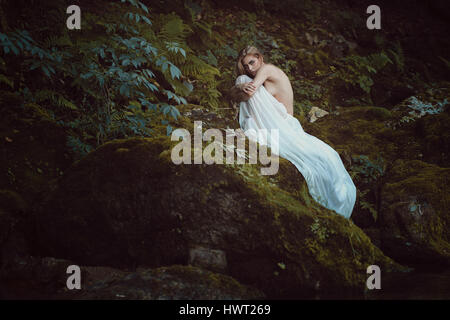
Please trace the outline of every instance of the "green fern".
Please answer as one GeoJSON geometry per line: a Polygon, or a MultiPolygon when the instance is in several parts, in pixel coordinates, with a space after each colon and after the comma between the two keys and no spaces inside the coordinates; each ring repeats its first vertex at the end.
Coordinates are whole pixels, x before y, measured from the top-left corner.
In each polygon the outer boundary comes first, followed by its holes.
{"type": "Polygon", "coordinates": [[[404,71],[405,61],[405,57],[400,43],[397,41],[395,45],[395,50],[389,49],[388,52],[390,52],[392,55],[395,62],[395,64],[397,68],[397,70],[402,72],[404,71]]]}
{"type": "Polygon", "coordinates": [[[378,217],[378,213],[373,204],[365,200],[365,197],[369,190],[365,190],[365,191],[360,192],[360,198],[359,202],[362,209],[364,209],[368,210],[371,214],[375,222],[376,222],[378,217]]]}
{"type": "Polygon", "coordinates": [[[189,76],[197,77],[200,76],[207,74],[216,75],[220,75],[220,71],[216,68],[206,63],[206,62],[199,58],[195,56],[191,56],[184,64],[180,66],[180,69],[184,75],[189,76]]]}
{"type": "Polygon", "coordinates": [[[92,146],[83,142],[77,137],[76,137],[69,135],[67,138],[66,144],[74,155],[77,160],[82,158],[88,154],[89,152],[93,150],[92,146]]]}
{"type": "Polygon", "coordinates": [[[384,68],[389,63],[393,63],[383,50],[382,52],[373,54],[367,56],[351,55],[340,60],[345,63],[342,68],[339,69],[333,77],[339,79],[344,82],[347,89],[349,85],[354,86],[358,86],[367,93],[370,93],[371,87],[374,83],[371,74],[376,73],[384,68]]]}
{"type": "Polygon", "coordinates": [[[189,25],[184,24],[182,19],[175,15],[169,15],[161,16],[160,14],[159,19],[164,22],[158,34],[157,33],[158,38],[164,41],[175,42],[180,42],[178,43],[184,42],[184,40],[191,32],[192,34],[192,30],[189,25]]]}
{"type": "Polygon", "coordinates": [[[124,111],[120,110],[116,110],[112,112],[111,116],[111,120],[117,122],[119,122],[125,119],[126,117],[126,113],[124,111]]]}
{"type": "Polygon", "coordinates": [[[393,64],[392,60],[388,57],[384,51],[381,51],[383,52],[373,54],[368,57],[368,61],[369,61],[371,67],[373,67],[376,71],[377,72],[384,68],[386,65],[386,64],[390,63],[393,64]]]}
{"type": "Polygon", "coordinates": [[[69,36],[65,30],[64,33],[60,36],[51,36],[45,39],[43,42],[44,47],[49,48],[53,47],[54,46],[60,47],[67,46],[73,46],[73,44],[69,36]]]}
{"type": "Polygon", "coordinates": [[[78,110],[77,106],[72,102],[67,99],[61,94],[57,92],[50,90],[40,90],[36,92],[35,91],[34,97],[38,103],[41,102],[48,100],[49,101],[55,105],[59,107],[61,107],[73,110],[78,110]]]}

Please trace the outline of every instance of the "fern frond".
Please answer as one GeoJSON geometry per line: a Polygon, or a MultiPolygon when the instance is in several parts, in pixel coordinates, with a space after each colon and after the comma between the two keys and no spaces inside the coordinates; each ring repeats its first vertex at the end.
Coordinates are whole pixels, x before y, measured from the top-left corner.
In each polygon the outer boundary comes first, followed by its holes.
{"type": "Polygon", "coordinates": [[[379,70],[383,69],[386,64],[389,63],[393,64],[392,60],[388,57],[384,51],[380,52],[382,53],[378,53],[370,55],[368,58],[372,67],[378,71],[379,70]]]}
{"type": "Polygon", "coordinates": [[[211,37],[212,33],[212,24],[204,21],[195,21],[194,24],[194,26],[204,31],[211,37]]]}
{"type": "Polygon", "coordinates": [[[57,92],[50,90],[40,90],[36,92],[35,92],[34,96],[37,102],[41,102],[47,100],[53,103],[59,107],[62,107],[67,108],[73,110],[78,110],[77,106],[72,102],[66,99],[64,96],[57,92]]]}
{"type": "Polygon", "coordinates": [[[203,77],[205,73],[208,73],[212,75],[220,75],[220,71],[216,68],[208,64],[201,59],[195,56],[191,55],[188,60],[182,65],[180,65],[180,69],[185,76],[196,76],[203,75],[203,77]]]}
{"type": "Polygon", "coordinates": [[[180,42],[178,43],[184,42],[184,40],[192,31],[191,27],[183,23],[183,21],[180,17],[173,15],[163,17],[168,20],[166,21],[158,34],[158,38],[164,41],[175,42],[180,42]]]}
{"type": "Polygon", "coordinates": [[[126,114],[125,112],[120,110],[118,110],[114,111],[111,115],[111,120],[116,121],[120,121],[126,118],[126,114]]]}
{"type": "Polygon", "coordinates": [[[396,65],[397,69],[397,70],[402,71],[404,70],[405,61],[405,57],[404,56],[403,51],[399,42],[397,42],[395,46],[395,50],[391,50],[391,49],[388,50],[392,55],[396,65]]]}

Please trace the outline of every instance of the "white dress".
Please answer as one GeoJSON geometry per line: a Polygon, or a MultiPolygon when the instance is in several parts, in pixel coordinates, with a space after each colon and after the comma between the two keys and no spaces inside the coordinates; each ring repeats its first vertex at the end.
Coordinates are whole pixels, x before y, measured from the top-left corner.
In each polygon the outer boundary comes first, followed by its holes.
{"type": "MultiPolygon", "coordinates": [[[[339,155],[333,148],[319,139],[305,132],[300,123],[296,118],[287,113],[286,108],[261,85],[252,97],[247,101],[240,102],[239,124],[242,129],[249,139],[256,141],[261,144],[271,147],[271,140],[254,134],[265,130],[278,129],[278,143],[277,154],[293,163],[306,180],[309,192],[316,201],[325,207],[330,209],[347,218],[351,217],[356,198],[356,188],[350,176],[345,168],[339,155]]],[[[246,75],[240,75],[236,80],[236,85],[254,80],[246,75]]]]}

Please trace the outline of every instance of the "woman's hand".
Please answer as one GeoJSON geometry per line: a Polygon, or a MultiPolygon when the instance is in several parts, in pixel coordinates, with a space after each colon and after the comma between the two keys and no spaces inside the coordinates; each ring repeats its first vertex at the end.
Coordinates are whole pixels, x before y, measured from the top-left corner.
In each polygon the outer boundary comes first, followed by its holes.
{"type": "Polygon", "coordinates": [[[253,83],[254,82],[249,82],[244,84],[242,90],[247,94],[250,96],[251,96],[256,92],[256,88],[253,83]]]}

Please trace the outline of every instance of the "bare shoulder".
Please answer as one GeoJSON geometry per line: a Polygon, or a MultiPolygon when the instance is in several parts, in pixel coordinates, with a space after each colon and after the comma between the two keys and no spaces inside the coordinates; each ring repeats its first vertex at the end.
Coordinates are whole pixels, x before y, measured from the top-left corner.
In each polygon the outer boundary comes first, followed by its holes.
{"type": "Polygon", "coordinates": [[[270,63],[265,63],[262,67],[267,69],[268,70],[275,70],[280,69],[274,65],[270,63]]]}
{"type": "Polygon", "coordinates": [[[283,74],[285,73],[278,67],[270,63],[265,63],[263,67],[265,67],[268,73],[273,75],[280,74],[280,73],[283,74]]]}

